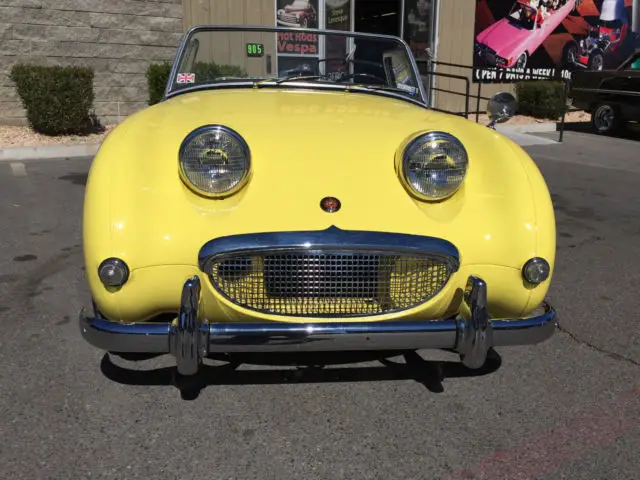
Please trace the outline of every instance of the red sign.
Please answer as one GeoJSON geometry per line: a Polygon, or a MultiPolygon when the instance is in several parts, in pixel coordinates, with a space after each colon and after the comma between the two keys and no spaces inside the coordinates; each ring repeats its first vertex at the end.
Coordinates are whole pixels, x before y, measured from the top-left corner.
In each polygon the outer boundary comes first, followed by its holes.
{"type": "Polygon", "coordinates": [[[303,55],[307,54],[312,55],[318,55],[318,35],[309,33],[299,32],[279,32],[277,44],[278,46],[278,53],[303,55]]]}

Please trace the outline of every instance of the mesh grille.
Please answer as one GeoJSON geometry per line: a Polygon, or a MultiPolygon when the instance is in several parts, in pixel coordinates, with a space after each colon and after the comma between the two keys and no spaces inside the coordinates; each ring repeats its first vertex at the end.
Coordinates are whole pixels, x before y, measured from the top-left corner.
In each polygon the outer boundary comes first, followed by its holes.
{"type": "Polygon", "coordinates": [[[305,251],[258,255],[233,255],[219,258],[211,264],[210,278],[215,288],[232,302],[246,308],[264,313],[287,316],[308,316],[341,317],[376,315],[412,308],[429,300],[445,285],[452,271],[452,267],[442,259],[411,255],[382,253],[326,252],[310,252],[305,251]]]}

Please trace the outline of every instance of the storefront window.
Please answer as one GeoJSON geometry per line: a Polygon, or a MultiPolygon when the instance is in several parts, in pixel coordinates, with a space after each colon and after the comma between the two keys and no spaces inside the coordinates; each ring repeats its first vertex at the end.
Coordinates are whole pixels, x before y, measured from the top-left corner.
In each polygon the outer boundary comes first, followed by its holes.
{"type": "MultiPolygon", "coordinates": [[[[313,34],[286,32],[278,35],[277,43],[278,61],[278,69],[279,75],[286,75],[290,71],[308,68],[317,63],[320,47],[317,35],[313,34]]],[[[319,14],[319,0],[276,0],[276,20],[279,27],[310,28],[314,29],[321,28],[319,14]]]]}
{"type": "MultiPolygon", "coordinates": [[[[325,28],[330,30],[349,31],[353,31],[352,20],[352,0],[325,0],[325,28]]],[[[348,37],[328,36],[326,39],[325,49],[327,61],[327,69],[331,72],[347,71],[347,64],[344,60],[348,47],[348,37]]]]}
{"type": "Polygon", "coordinates": [[[405,13],[404,39],[409,45],[416,59],[421,60],[427,60],[431,57],[434,33],[435,8],[434,7],[436,0],[405,0],[405,5],[404,9],[405,13]]]}
{"type": "MultiPolygon", "coordinates": [[[[425,68],[431,70],[430,65],[424,63],[434,59],[435,30],[436,20],[436,4],[437,0],[405,0],[404,9],[404,39],[408,44],[414,56],[418,62],[418,68],[422,72],[425,68]]],[[[431,94],[435,78],[431,75],[423,75],[422,79],[427,95],[427,103],[432,101],[431,94]]]]}
{"type": "MultiPolygon", "coordinates": [[[[401,36],[409,45],[418,62],[432,59],[435,28],[435,7],[437,0],[388,0],[384,1],[360,0],[274,0],[276,4],[276,24],[280,26],[326,29],[348,31],[360,31],[401,36]]],[[[334,36],[326,41],[314,35],[288,33],[280,35],[277,49],[278,72],[283,73],[299,66],[317,62],[318,57],[326,57],[332,68],[338,68],[337,62],[344,64],[344,57],[348,54],[354,59],[361,61],[367,60],[367,56],[375,54],[363,39],[352,44],[345,38],[334,36]]],[[[429,77],[424,79],[428,84],[432,80],[429,77]]],[[[361,73],[357,67],[355,73],[361,73]]]]}

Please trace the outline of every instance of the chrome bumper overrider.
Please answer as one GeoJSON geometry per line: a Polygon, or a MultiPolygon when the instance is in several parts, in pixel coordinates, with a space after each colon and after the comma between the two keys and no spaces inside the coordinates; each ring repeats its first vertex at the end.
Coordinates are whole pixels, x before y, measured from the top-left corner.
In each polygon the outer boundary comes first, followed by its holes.
{"type": "Polygon", "coordinates": [[[464,298],[471,311],[470,319],[460,317],[440,320],[315,323],[207,323],[198,318],[201,283],[197,275],[186,281],[182,292],[180,312],[175,323],[142,323],[126,324],[109,321],[98,315],[89,317],[80,312],[80,326],[83,338],[95,347],[114,353],[171,353],[177,359],[177,371],[182,375],[192,375],[198,372],[202,359],[211,353],[258,352],[302,352],[325,351],[451,349],[459,353],[463,364],[470,368],[480,368],[485,362],[489,348],[499,346],[535,344],[552,337],[557,324],[556,314],[553,308],[545,303],[543,313],[534,317],[515,319],[489,319],[487,309],[487,286],[483,280],[474,276],[469,277],[464,298]]]}

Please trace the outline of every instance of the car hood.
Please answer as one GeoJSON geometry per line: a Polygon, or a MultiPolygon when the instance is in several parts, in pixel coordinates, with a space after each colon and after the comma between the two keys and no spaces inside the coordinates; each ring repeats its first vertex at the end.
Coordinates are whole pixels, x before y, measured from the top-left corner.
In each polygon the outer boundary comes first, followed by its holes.
{"type": "Polygon", "coordinates": [[[506,59],[512,56],[522,53],[524,43],[533,33],[528,30],[510,23],[508,19],[503,18],[478,34],[477,38],[477,42],[485,45],[495,51],[497,55],[506,59]]]}
{"type": "Polygon", "coordinates": [[[333,226],[346,230],[385,231],[443,237],[457,245],[466,261],[520,267],[522,261],[536,254],[536,208],[530,182],[541,192],[543,208],[547,208],[545,183],[531,160],[518,146],[499,133],[457,116],[436,112],[411,103],[373,94],[264,88],[205,91],[184,94],[130,116],[106,138],[92,166],[87,186],[84,218],[93,237],[101,231],[105,241],[85,256],[89,260],[113,255],[127,260],[133,269],[167,263],[193,265],[200,247],[210,239],[227,235],[276,231],[323,230],[333,226]],[[243,135],[252,153],[252,173],[249,182],[239,193],[221,201],[196,196],[179,178],[178,152],[183,139],[193,130],[205,124],[223,124],[243,135]],[[462,140],[470,159],[469,171],[462,189],[446,202],[432,203],[417,201],[403,187],[394,166],[400,147],[417,133],[432,130],[450,132],[462,140]],[[319,201],[326,196],[338,197],[342,204],[341,210],[331,215],[321,210],[319,201]]]}

